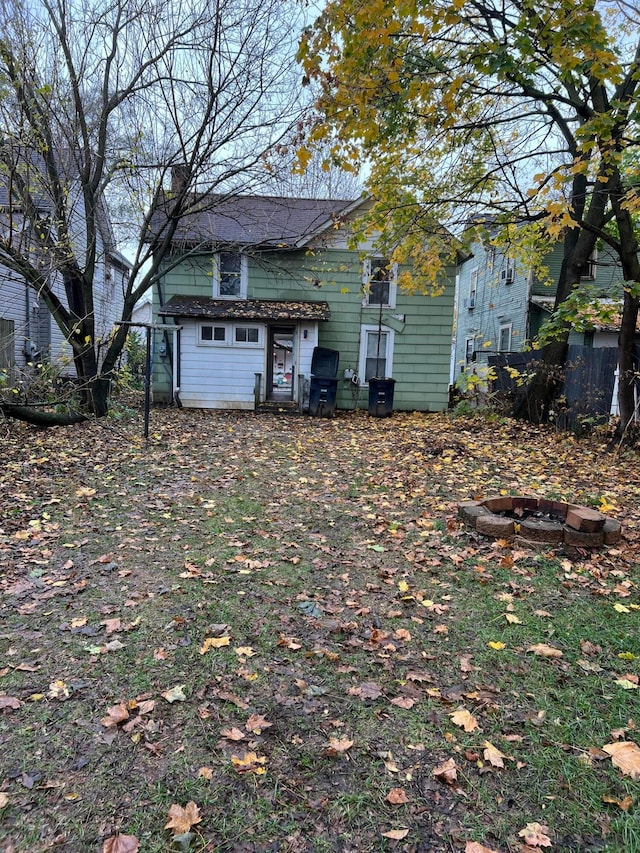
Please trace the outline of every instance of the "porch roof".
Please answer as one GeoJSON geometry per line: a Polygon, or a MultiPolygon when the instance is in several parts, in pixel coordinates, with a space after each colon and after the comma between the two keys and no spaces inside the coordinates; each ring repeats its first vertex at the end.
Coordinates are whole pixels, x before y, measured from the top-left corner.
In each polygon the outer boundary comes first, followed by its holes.
{"type": "Polygon", "coordinates": [[[330,309],[327,301],[301,301],[252,299],[242,300],[217,299],[195,296],[183,296],[175,295],[158,312],[160,316],[225,320],[280,321],[326,321],[330,319],[330,309]]]}

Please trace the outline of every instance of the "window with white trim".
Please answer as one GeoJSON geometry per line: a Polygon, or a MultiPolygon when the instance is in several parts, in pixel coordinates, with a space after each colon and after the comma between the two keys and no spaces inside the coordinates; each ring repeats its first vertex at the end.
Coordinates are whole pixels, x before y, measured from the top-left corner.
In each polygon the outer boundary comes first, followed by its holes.
{"type": "Polygon", "coordinates": [[[498,352],[508,352],[511,350],[512,328],[512,323],[502,323],[499,328],[499,337],[498,352]]]}
{"type": "Polygon", "coordinates": [[[506,258],[503,268],[501,270],[500,276],[501,282],[505,284],[510,284],[514,282],[515,276],[515,261],[510,258],[506,258]]]}
{"type": "Polygon", "coordinates": [[[220,252],[214,256],[213,285],[213,296],[217,298],[246,298],[247,292],[247,257],[239,252],[220,252]]]}
{"type": "Polygon", "coordinates": [[[213,324],[204,322],[198,324],[197,343],[202,346],[245,346],[257,347],[261,346],[263,341],[263,330],[261,326],[257,326],[245,324],[213,324]]]}
{"type": "Polygon", "coordinates": [[[475,340],[475,336],[468,336],[465,341],[465,363],[469,364],[476,361],[475,340]]]}
{"type": "Polygon", "coordinates": [[[362,280],[363,290],[363,306],[378,306],[395,307],[397,287],[397,264],[390,262],[387,258],[374,256],[365,259],[363,266],[363,276],[362,280]]]}
{"type": "Polygon", "coordinates": [[[477,293],[478,279],[479,273],[478,268],[474,268],[470,273],[469,294],[467,305],[468,309],[472,309],[476,306],[477,293]]]}
{"type": "Polygon", "coordinates": [[[384,326],[379,329],[378,326],[363,326],[361,330],[361,337],[359,363],[359,374],[362,381],[366,384],[372,378],[388,378],[392,376],[393,362],[394,331],[384,326]]]}
{"type": "Polygon", "coordinates": [[[216,325],[204,323],[200,323],[198,329],[198,343],[205,346],[220,345],[226,345],[228,328],[224,325],[216,325]]]}
{"type": "Polygon", "coordinates": [[[261,345],[261,328],[254,326],[234,326],[234,343],[244,345],[261,345]]]}

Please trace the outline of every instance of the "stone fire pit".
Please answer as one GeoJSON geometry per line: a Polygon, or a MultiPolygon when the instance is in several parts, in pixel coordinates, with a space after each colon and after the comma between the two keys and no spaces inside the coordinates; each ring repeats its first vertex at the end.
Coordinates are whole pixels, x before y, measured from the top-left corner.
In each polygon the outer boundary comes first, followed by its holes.
{"type": "Polygon", "coordinates": [[[521,543],[534,545],[545,544],[593,548],[618,543],[622,537],[621,523],[592,508],[540,498],[523,496],[489,498],[481,501],[470,501],[458,505],[458,518],[481,534],[495,538],[516,539],[521,543]]]}

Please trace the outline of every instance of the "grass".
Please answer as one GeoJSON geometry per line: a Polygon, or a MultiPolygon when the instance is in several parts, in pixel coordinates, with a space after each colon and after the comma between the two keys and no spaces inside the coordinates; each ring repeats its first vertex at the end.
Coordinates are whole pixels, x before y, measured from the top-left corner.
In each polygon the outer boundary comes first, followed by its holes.
{"type": "Polygon", "coordinates": [[[154,411],[152,441],[140,442],[136,424],[107,428],[94,424],[50,434],[6,424],[1,546],[6,565],[1,587],[0,696],[11,699],[1,716],[0,851],[90,853],[120,832],[137,837],[140,851],[190,850],[259,851],[456,851],[473,840],[502,853],[521,850],[523,827],[535,822],[546,826],[555,851],[640,851],[636,783],[599,751],[616,738],[638,742],[637,676],[640,653],[637,582],[640,479],[634,450],[614,458],[596,436],[581,441],[537,428],[431,415],[399,415],[379,421],[356,413],[326,420],[182,411],[154,411]],[[484,540],[456,523],[456,502],[496,491],[533,493],[597,505],[605,497],[626,524],[626,541],[602,552],[536,551],[484,540]],[[165,829],[170,806],[196,802],[201,818],[181,840],[165,829]],[[107,728],[108,708],[125,704],[130,720],[107,728]],[[452,757],[458,778],[447,785],[436,769],[452,757]],[[504,754],[504,767],[493,766],[484,755],[487,741],[504,754]],[[462,708],[476,721],[468,732],[451,717],[462,708]],[[532,650],[543,642],[562,654],[545,658],[532,650]],[[390,802],[393,789],[402,789],[407,802],[390,802]],[[185,701],[166,701],[178,685],[185,701]],[[256,714],[272,725],[251,726],[256,714]],[[207,638],[229,643],[205,648],[207,638]]]}

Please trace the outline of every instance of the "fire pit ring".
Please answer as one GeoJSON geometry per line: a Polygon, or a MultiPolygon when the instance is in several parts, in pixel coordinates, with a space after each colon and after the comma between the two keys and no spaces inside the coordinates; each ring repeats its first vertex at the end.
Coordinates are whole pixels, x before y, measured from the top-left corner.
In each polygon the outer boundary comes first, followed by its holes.
{"type": "Polygon", "coordinates": [[[458,507],[458,517],[467,525],[483,535],[491,537],[510,540],[515,539],[519,544],[534,545],[561,545],[592,548],[615,544],[622,539],[622,524],[617,520],[606,516],[597,510],[584,506],[528,496],[503,496],[461,503],[458,507]]]}

